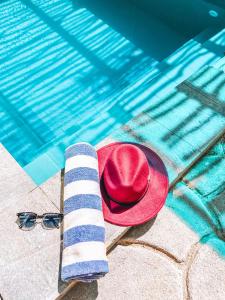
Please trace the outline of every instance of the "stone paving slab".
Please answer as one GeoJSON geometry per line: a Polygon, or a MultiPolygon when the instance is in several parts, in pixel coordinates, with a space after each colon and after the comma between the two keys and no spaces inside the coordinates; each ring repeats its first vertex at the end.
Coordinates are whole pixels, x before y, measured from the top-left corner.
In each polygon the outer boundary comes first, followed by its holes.
{"type": "Polygon", "coordinates": [[[9,202],[8,206],[0,210],[1,215],[0,222],[0,240],[4,242],[0,242],[0,265],[5,266],[25,257],[30,256],[37,251],[45,251],[45,248],[52,244],[57,242],[60,243],[60,235],[58,230],[44,230],[40,224],[37,224],[33,230],[27,231],[20,230],[16,222],[17,217],[16,216],[17,213],[23,211],[31,211],[40,214],[47,212],[58,212],[53,205],[45,196],[41,190],[38,188],[29,193],[18,196],[14,195],[12,199],[8,198],[9,202]]]}
{"type": "MultiPolygon", "coordinates": [[[[6,274],[15,274],[9,278],[13,278],[9,288],[7,284],[1,288],[0,292],[4,296],[13,293],[14,289],[10,287],[18,280],[20,280],[17,290],[17,295],[23,293],[23,299],[29,299],[28,296],[34,294],[33,299],[54,299],[63,291],[66,286],[62,285],[58,281],[58,270],[60,249],[54,246],[60,244],[59,240],[57,244],[49,243],[49,247],[42,244],[42,250],[38,248],[32,249],[30,255],[25,251],[24,258],[16,257],[14,261],[6,266],[5,270],[2,275],[4,282],[9,281],[6,274]],[[32,276],[27,289],[24,293],[24,288],[26,285],[27,278],[24,274],[22,275],[16,270],[24,264],[28,267],[28,274],[31,269],[39,268],[41,274],[46,273],[46,281],[51,283],[47,285],[43,283],[43,294],[39,292],[40,298],[37,295],[37,286],[36,282],[43,282],[37,275],[32,276]],[[37,255],[42,260],[42,251],[45,253],[43,259],[43,263],[48,256],[52,259],[49,267],[47,268],[46,262],[42,264],[42,270],[37,263],[37,255]]],[[[143,235],[143,240],[146,240],[152,247],[152,251],[162,251],[162,255],[167,255],[169,260],[174,258],[174,262],[181,262],[185,261],[188,255],[188,249],[197,242],[197,237],[194,233],[190,234],[190,230],[168,209],[166,208],[161,211],[152,227],[144,233],[135,227],[136,235],[131,238],[135,238],[139,235],[143,235]],[[169,240],[169,229],[172,229],[171,237],[172,239],[174,233],[179,242],[173,244],[173,239],[169,240]],[[184,233],[183,236],[178,234],[179,228],[184,233]],[[168,227],[166,227],[166,218],[170,220],[168,227]],[[164,242],[162,242],[164,232],[164,242]]],[[[61,177],[58,175],[43,186],[35,189],[27,196],[28,201],[27,205],[20,200],[20,205],[27,209],[31,207],[36,209],[40,209],[38,199],[42,198],[48,200],[49,209],[56,209],[55,206],[59,205],[59,199],[60,189],[55,189],[58,196],[54,195],[55,191],[54,185],[60,185],[61,177]]],[[[117,238],[126,228],[111,225],[107,223],[106,226],[107,239],[117,238]]],[[[40,235],[40,240],[37,239],[38,243],[42,242],[46,243],[46,239],[51,241],[51,238],[41,236],[39,226],[33,231],[27,233],[33,235],[31,242],[37,238],[36,234],[40,235]]],[[[15,203],[12,209],[11,205],[13,202],[10,201],[7,207],[10,214],[14,216],[15,210],[19,207],[15,203]]],[[[180,199],[184,192],[177,189],[172,194],[173,197],[180,199]]],[[[168,205],[173,209],[173,205],[174,201],[170,201],[170,195],[168,205]]],[[[209,233],[213,230],[203,230],[204,235],[209,233]]],[[[72,292],[79,293],[79,289],[75,288],[72,292]]],[[[181,188],[186,189],[190,189],[184,184],[181,188]]],[[[142,297],[148,297],[149,290],[142,297]]],[[[56,230],[57,239],[61,239],[56,230]]],[[[101,291],[104,294],[105,285],[101,291]]],[[[9,223],[14,221],[12,216],[9,223]]],[[[22,242],[23,249],[26,242],[22,242]]],[[[121,293],[123,293],[123,286],[121,286],[121,293]]],[[[106,142],[111,142],[114,140],[110,139],[106,142]]],[[[89,288],[84,294],[89,293],[89,288]]],[[[179,207],[173,211],[179,211],[179,207]]],[[[105,279],[108,285],[107,275],[105,279]]],[[[101,299],[101,293],[99,293],[99,299],[101,299]]],[[[16,242],[17,236],[15,236],[15,243],[16,242]]],[[[14,299],[14,293],[11,298],[14,299]]],[[[202,224],[194,224],[198,226],[202,224]]],[[[138,273],[142,271],[138,270],[138,273]]],[[[118,274],[115,272],[110,272],[113,273],[118,274]]]]}
{"type": "Polygon", "coordinates": [[[48,198],[59,210],[62,209],[61,201],[62,195],[61,196],[62,188],[62,183],[61,172],[58,172],[57,174],[52,177],[40,186],[41,190],[45,193],[48,198]]]}
{"type": "MultiPolygon", "coordinates": [[[[60,243],[56,240],[54,244],[49,243],[46,236],[46,246],[29,255],[25,255],[22,259],[16,260],[9,264],[7,264],[1,269],[0,292],[4,300],[39,300],[43,299],[53,300],[57,297],[58,283],[59,256],[60,250],[59,252],[60,243]]],[[[23,246],[24,248],[28,245],[24,242],[23,246]]]]}
{"type": "MultiPolygon", "coordinates": [[[[191,245],[196,242],[196,238],[195,234],[190,235],[190,231],[183,224],[179,224],[179,219],[167,210],[168,211],[158,215],[159,221],[161,219],[160,226],[158,222],[158,230],[157,227],[157,218],[156,221],[155,226],[152,227],[153,231],[146,232],[146,241],[151,235],[151,243],[155,246],[160,248],[164,251],[175,257],[178,261],[182,261],[187,257],[188,249],[191,245]],[[160,244],[160,237],[159,233],[165,232],[166,226],[165,222],[166,216],[171,218],[170,227],[175,229],[176,223],[180,229],[182,227],[183,232],[187,232],[187,239],[181,237],[181,242],[177,244],[179,247],[173,249],[173,243],[171,244],[165,242],[160,244]],[[152,232],[152,234],[148,232],[152,232]]],[[[39,193],[43,193],[48,200],[51,205],[60,206],[60,201],[61,189],[55,187],[61,185],[61,177],[59,173],[52,179],[47,182],[40,188],[35,189],[32,193],[34,193],[39,197],[40,197],[39,193]]],[[[106,230],[107,240],[108,244],[115,239],[117,239],[119,235],[127,230],[126,228],[116,226],[106,223],[106,230]]],[[[65,285],[59,286],[61,285],[57,282],[52,290],[47,293],[57,296],[59,292],[62,292],[66,286],[65,285]]],[[[57,266],[59,263],[59,248],[58,248],[54,255],[57,259],[57,266]]],[[[52,278],[58,278],[58,268],[56,273],[52,274],[52,278]]],[[[29,261],[30,260],[34,261],[35,257],[35,251],[34,254],[29,257],[29,261]]],[[[106,141],[104,141],[102,145],[106,144],[113,141],[111,138],[106,141]]],[[[23,285],[23,281],[21,278],[21,285],[23,285]]],[[[34,289],[34,284],[30,287],[34,289]]],[[[50,247],[45,251],[48,252],[50,247]]],[[[52,252],[48,254],[52,256],[52,252]]],[[[44,273],[47,270],[43,269],[44,273]]],[[[12,270],[13,268],[12,264],[11,266],[12,270]]]]}
{"type": "Polygon", "coordinates": [[[169,209],[164,206],[155,219],[142,225],[134,227],[122,238],[122,240],[126,239],[131,240],[133,239],[138,242],[144,242],[158,249],[160,249],[164,252],[174,257],[174,259],[180,262],[184,262],[187,258],[192,245],[199,241],[199,236],[194,232],[185,224],[182,221],[178,216],[169,209]]]}
{"type": "MultiPolygon", "coordinates": [[[[169,258],[173,257],[176,262],[183,262],[187,258],[189,249],[197,242],[198,238],[180,219],[176,216],[169,209],[165,208],[159,214],[150,230],[145,228],[144,230],[134,229],[135,234],[129,237],[136,238],[142,235],[141,240],[145,241],[151,245],[153,250],[161,249],[164,254],[168,254],[169,258]],[[166,219],[170,219],[169,226],[166,227],[166,219]],[[179,234],[182,229],[183,234],[179,234]],[[176,239],[173,238],[175,232],[176,239]]],[[[50,285],[50,289],[43,288],[44,293],[39,295],[43,298],[36,299],[53,299],[59,295],[59,293],[63,291],[66,286],[58,282],[58,272],[60,249],[53,246],[55,237],[51,239],[44,235],[39,226],[33,231],[29,232],[32,236],[29,243],[36,239],[38,244],[42,245],[42,251],[38,248],[32,249],[24,253],[24,258],[19,255],[11,258],[12,262],[7,267],[8,272],[4,273],[2,278],[7,281],[7,274],[15,273],[13,282],[20,278],[20,283],[18,286],[18,293],[23,291],[27,277],[21,275],[16,270],[20,264],[31,265],[35,270],[36,260],[36,255],[43,255],[41,253],[45,251],[47,256],[51,256],[53,263],[53,268],[46,269],[46,264],[43,264],[42,273],[51,274],[47,281],[54,281],[54,284],[50,285]],[[49,247],[46,246],[46,238],[49,242],[49,247]],[[56,271],[52,272],[54,267],[56,271]]],[[[40,198],[46,200],[51,210],[60,207],[61,185],[61,177],[58,173],[54,178],[51,179],[42,186],[30,192],[27,197],[28,201],[27,205],[19,198],[18,202],[22,206],[18,206],[13,200],[8,202],[6,214],[4,218],[9,214],[13,215],[9,220],[9,225],[15,220],[12,220],[16,209],[20,207],[28,210],[31,206],[35,209],[40,209],[40,198]]],[[[126,228],[116,226],[106,223],[106,232],[108,244],[117,239],[120,234],[125,232],[126,228]]],[[[175,197],[181,200],[186,188],[186,195],[190,193],[189,188],[184,184],[181,189],[177,188],[168,199],[168,206],[176,212],[179,212],[179,205],[174,207],[174,199],[172,202],[170,197],[175,197]]],[[[35,294],[35,281],[39,282],[39,277],[34,275],[29,286],[30,292],[35,294]]],[[[212,232],[212,228],[206,228],[200,224],[194,224],[204,229],[202,235],[205,235],[212,232]]],[[[20,243],[21,239],[18,240],[18,235],[12,235],[17,246],[19,244],[24,245],[27,241],[20,243]]],[[[1,291],[3,297],[7,291],[11,294],[11,288],[6,290],[7,284],[1,291]]],[[[114,141],[111,137],[101,144],[102,145],[114,141]]],[[[55,231],[58,241],[57,245],[60,245],[60,235],[55,231]]],[[[7,247],[3,248],[5,255],[8,247],[6,243],[7,247]]],[[[23,299],[26,299],[26,294],[23,294],[23,299]]],[[[44,203],[43,211],[47,208],[44,203]]],[[[16,163],[10,157],[12,163],[16,163]]],[[[185,203],[181,202],[181,207],[185,203]]],[[[206,214],[209,213],[205,210],[206,214]]]]}
{"type": "MultiPolygon", "coordinates": [[[[18,268],[25,264],[28,271],[37,267],[41,273],[45,273],[46,282],[50,282],[49,286],[43,284],[43,293],[38,294],[36,282],[42,282],[39,274],[31,276],[31,281],[28,287],[34,295],[34,299],[55,299],[67,286],[58,281],[58,268],[60,261],[60,247],[54,247],[60,244],[60,233],[56,230],[51,236],[44,232],[40,226],[31,232],[16,235],[18,229],[11,226],[15,214],[15,209],[28,210],[39,210],[43,212],[47,209],[58,210],[62,209],[62,178],[60,172],[39,188],[32,184],[28,185],[28,189],[23,190],[20,186],[29,179],[17,164],[18,171],[4,179],[4,189],[7,190],[9,185],[10,195],[5,194],[3,203],[5,208],[3,212],[4,218],[11,215],[7,224],[2,225],[12,237],[0,250],[4,254],[5,260],[0,261],[6,265],[6,271],[2,272],[3,280],[8,281],[7,274],[13,274],[11,287],[3,286],[0,291],[5,298],[13,292],[13,286],[16,281],[20,280],[17,291],[17,296],[21,293],[24,299],[28,299],[29,291],[23,292],[28,277],[17,272],[18,268]],[[7,260],[7,250],[14,241],[16,249],[21,250],[23,245],[24,251],[9,251],[9,260],[7,260]],[[44,262],[50,257],[52,268],[44,262]],[[38,254],[43,263],[40,267],[37,261],[38,254]],[[14,190],[13,183],[17,178],[21,185],[16,184],[14,190]],[[33,243],[26,248],[24,245],[33,243]],[[43,208],[40,201],[40,197],[43,202],[43,208]],[[20,179],[20,170],[23,174],[20,179]]],[[[135,240],[139,242],[145,242],[153,253],[164,257],[175,266],[175,270],[180,274],[180,264],[186,263],[193,246],[208,237],[217,237],[219,225],[204,203],[204,195],[197,192],[188,184],[189,179],[185,177],[185,182],[179,183],[169,195],[167,201],[168,208],[164,208],[159,214],[154,222],[150,222],[142,226],[135,228],[127,234],[126,238],[135,240]]],[[[174,180],[185,167],[199,154],[202,149],[198,149],[191,141],[187,141],[177,132],[159,120],[163,114],[170,109],[170,105],[160,107],[162,111],[157,112],[159,102],[156,101],[156,113],[153,117],[150,112],[141,114],[120,129],[111,137],[103,141],[100,146],[105,145],[115,140],[124,140],[145,143],[159,153],[165,163],[168,170],[170,181],[174,180]],[[167,136],[176,143],[168,144],[167,136]]],[[[106,223],[106,243],[108,247],[117,241],[120,236],[126,232],[128,228],[119,227],[106,223]]],[[[2,174],[7,174],[7,170],[13,169],[16,163],[8,153],[5,157],[5,150],[2,151],[2,160],[8,159],[2,174]]],[[[111,287],[106,279],[102,279],[103,284],[98,297],[102,297],[111,287]]],[[[152,295],[158,299],[153,289],[147,290],[136,295],[146,297],[152,295]]],[[[128,249],[129,253],[133,253],[134,245],[116,247],[110,255],[114,255],[115,249],[128,249]]],[[[115,267],[115,270],[105,277],[113,276],[111,280],[115,281],[121,271],[115,267]]],[[[120,286],[121,295],[130,298],[130,294],[126,295],[123,291],[129,287],[120,286]]],[[[172,290],[171,294],[175,293],[177,299],[179,299],[180,291],[172,290]]],[[[215,248],[218,254],[217,243],[209,245],[215,248]]],[[[75,288],[71,293],[79,293],[79,289],[75,288]]],[[[137,282],[136,277],[132,281],[136,286],[137,282]]],[[[138,252],[144,249],[137,246],[138,252]]],[[[95,284],[92,293],[96,294],[95,284]]],[[[89,291],[85,291],[83,295],[88,295],[89,291]]],[[[142,284],[147,284],[145,278],[142,284]]],[[[152,258],[153,263],[156,258],[152,258]]],[[[1,239],[6,238],[2,235],[1,239]]],[[[141,270],[137,269],[139,274],[141,270]]]]}
{"type": "MultiPolygon", "coordinates": [[[[225,259],[212,249],[211,245],[206,243],[199,249],[193,261],[188,273],[188,285],[189,287],[188,292],[190,299],[199,300],[197,299],[218,300],[225,300],[225,259]]],[[[218,248],[221,248],[221,252],[225,253],[225,242],[219,239],[213,238],[213,243],[216,243],[218,248]]]]}
{"type": "Polygon", "coordinates": [[[170,193],[167,204],[170,208],[165,207],[161,210],[156,219],[149,222],[143,225],[132,228],[118,243],[119,245],[109,254],[110,272],[104,279],[92,284],[79,284],[66,295],[62,300],[83,299],[166,299],[170,299],[170,295],[174,299],[224,299],[224,289],[225,267],[224,263],[225,251],[225,242],[217,236],[213,223],[210,219],[210,214],[201,203],[198,210],[193,204],[201,202],[201,198],[185,197],[194,192],[183,183],[179,183],[175,189],[170,193]],[[166,259],[173,266],[169,266],[164,262],[158,262],[157,255],[166,259]],[[158,276],[157,271],[163,276],[160,279],[160,288],[157,284],[158,276]],[[133,254],[136,249],[144,249],[145,253],[139,253],[133,254]],[[172,277],[176,279],[176,289],[173,289],[173,282],[172,277]],[[151,254],[148,261],[145,257],[148,250],[151,254]],[[196,214],[196,215],[189,211],[189,204],[196,214]],[[164,268],[166,268],[167,277],[164,280],[164,268]],[[174,269],[175,274],[170,276],[171,268],[174,269]],[[182,219],[179,219],[179,212],[182,219]],[[177,271],[180,277],[176,276],[177,271]],[[169,290],[170,294],[166,294],[169,290]]]}
{"type": "Polygon", "coordinates": [[[31,179],[27,175],[4,147],[0,144],[0,158],[1,156],[0,163],[0,182],[5,184],[0,184],[1,206],[2,208],[2,201],[7,201],[7,199],[10,194],[14,194],[28,192],[35,188],[35,185],[31,179]]]}
{"type": "Polygon", "coordinates": [[[104,299],[112,300],[116,299],[121,300],[125,300],[129,299],[136,300],[147,300],[152,299],[156,300],[167,299],[175,300],[183,299],[183,289],[182,270],[177,267],[176,263],[166,256],[161,253],[149,248],[148,249],[141,246],[117,246],[109,256],[109,263],[110,273],[103,278],[91,284],[80,284],[63,298],[65,300],[89,300],[93,299],[106,300],[104,299]]]}
{"type": "MultiPolygon", "coordinates": [[[[39,223],[33,230],[27,231],[19,230],[16,221],[16,213],[22,211],[32,211],[41,214],[45,212],[55,212],[61,210],[62,185],[63,179],[59,173],[39,187],[36,187],[30,179],[7,151],[1,145],[0,158],[0,162],[4,167],[1,174],[1,189],[4,191],[3,198],[1,194],[1,206],[0,210],[1,214],[0,225],[0,238],[2,242],[0,245],[0,271],[0,293],[4,299],[29,299],[39,300],[48,299],[55,299],[59,294],[63,292],[67,285],[59,280],[61,232],[58,230],[44,230],[39,223]],[[26,185],[24,189],[20,186],[15,185],[11,192],[7,196],[7,192],[16,182],[26,185]],[[40,292],[40,286],[43,287],[40,292]],[[15,284],[18,280],[19,284],[15,284]]],[[[124,232],[125,228],[106,223],[106,246],[108,247],[115,243],[120,235],[124,232]]]]}

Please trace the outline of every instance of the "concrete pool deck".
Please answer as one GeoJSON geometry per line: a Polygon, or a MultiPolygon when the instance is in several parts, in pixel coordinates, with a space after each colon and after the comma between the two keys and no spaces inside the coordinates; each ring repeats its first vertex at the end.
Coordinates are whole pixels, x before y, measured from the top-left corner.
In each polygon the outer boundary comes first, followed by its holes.
{"type": "MultiPolygon", "coordinates": [[[[225,38],[225,28],[202,43],[200,37],[192,39],[159,66],[166,72],[156,77],[147,77],[124,91],[123,99],[110,109],[110,113],[103,113],[101,121],[95,120],[88,129],[83,127],[78,135],[80,139],[91,141],[90,135],[104,133],[108,138],[102,140],[96,147],[115,141],[132,141],[146,144],[155,150],[162,158],[167,168],[170,184],[170,189],[165,206],[155,219],[141,226],[130,228],[119,227],[106,223],[106,241],[109,258],[110,272],[106,277],[92,284],[65,284],[60,281],[61,230],[44,230],[39,224],[31,231],[26,232],[19,230],[16,221],[16,213],[20,211],[33,211],[39,214],[50,211],[56,212],[62,210],[63,187],[63,172],[58,173],[41,185],[36,185],[27,174],[29,170],[29,164],[22,169],[5,148],[0,146],[0,194],[1,199],[0,238],[0,295],[4,300],[83,299],[171,299],[206,299],[219,300],[225,299],[224,279],[225,275],[225,143],[224,135],[225,131],[225,60],[224,56],[225,38]],[[113,127],[119,111],[124,116],[116,126],[113,127]],[[118,128],[111,134],[107,133],[110,128],[118,128]]],[[[38,171],[49,171],[45,164],[38,165],[40,161],[36,161],[36,176],[41,175],[38,171]]],[[[12,134],[10,141],[13,148],[21,151],[12,134]]],[[[9,129],[5,127],[7,135],[9,129]]]]}
{"type": "MultiPolygon", "coordinates": [[[[69,286],[62,283],[59,278],[61,234],[59,230],[43,230],[41,226],[37,225],[34,230],[26,232],[19,230],[16,224],[16,213],[20,211],[33,211],[39,213],[50,211],[60,211],[63,190],[62,185],[63,174],[59,173],[39,187],[35,185],[6,150],[2,145],[0,149],[1,179],[1,230],[0,261],[1,265],[0,274],[0,294],[4,300],[32,299],[36,300],[51,299],[63,299],[67,300],[78,299],[190,299],[224,299],[225,295],[224,281],[225,273],[225,237],[224,171],[224,158],[225,152],[224,137],[221,137],[212,149],[202,156],[194,166],[189,165],[190,169],[184,177],[176,185],[172,187],[167,199],[166,205],[160,212],[157,217],[144,225],[132,228],[119,227],[106,223],[106,241],[109,254],[110,273],[104,278],[92,284],[73,284],[69,286]],[[216,173],[218,177],[214,180],[216,173]]],[[[170,176],[176,180],[182,172],[182,168],[188,169],[188,165],[176,169],[167,156],[161,155],[168,169],[170,176]],[[172,166],[174,170],[170,172],[172,166]]],[[[122,132],[118,132],[114,136],[103,141],[98,147],[118,139],[122,132]]]]}

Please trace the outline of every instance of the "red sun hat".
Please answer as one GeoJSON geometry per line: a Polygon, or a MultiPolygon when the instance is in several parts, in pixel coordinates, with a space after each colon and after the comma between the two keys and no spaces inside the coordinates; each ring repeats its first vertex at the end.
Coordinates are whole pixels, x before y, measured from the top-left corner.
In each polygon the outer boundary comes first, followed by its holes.
{"type": "Polygon", "coordinates": [[[104,219],[110,223],[122,226],[132,226],[144,223],[156,216],[159,211],[165,202],[168,192],[168,178],[165,166],[159,156],[149,148],[141,144],[116,142],[105,146],[97,151],[99,166],[100,183],[102,199],[103,211],[104,219]]]}

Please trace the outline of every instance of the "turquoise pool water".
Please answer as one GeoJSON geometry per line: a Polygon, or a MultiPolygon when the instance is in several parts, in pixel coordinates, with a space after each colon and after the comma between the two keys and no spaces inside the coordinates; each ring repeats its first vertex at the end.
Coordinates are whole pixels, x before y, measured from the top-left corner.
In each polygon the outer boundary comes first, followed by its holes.
{"type": "MultiPolygon", "coordinates": [[[[143,93],[152,79],[160,73],[167,65],[165,58],[175,51],[191,38],[199,34],[206,24],[197,22],[195,27],[191,26],[189,31],[187,18],[183,27],[174,25],[174,15],[170,19],[167,15],[160,17],[153,11],[156,1],[110,1],[107,5],[104,1],[20,0],[8,0],[0,3],[0,124],[1,128],[0,141],[38,185],[58,171],[64,164],[64,149],[72,143],[82,140],[95,144],[140,112],[145,102],[136,100],[139,94],[143,93]]],[[[204,16],[211,23],[212,18],[208,13],[211,4],[207,2],[204,16]]],[[[177,21],[181,22],[180,15],[177,21]]]]}

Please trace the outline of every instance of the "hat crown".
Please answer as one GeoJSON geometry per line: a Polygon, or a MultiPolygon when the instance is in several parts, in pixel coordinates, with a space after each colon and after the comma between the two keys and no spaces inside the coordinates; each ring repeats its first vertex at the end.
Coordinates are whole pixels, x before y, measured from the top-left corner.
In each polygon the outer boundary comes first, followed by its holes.
{"type": "Polygon", "coordinates": [[[142,151],[137,147],[133,145],[129,144],[122,144],[111,152],[110,156],[109,156],[103,173],[104,179],[104,183],[107,193],[112,200],[126,204],[134,203],[140,200],[145,193],[147,189],[148,185],[149,171],[149,165],[146,157],[143,151],[142,151]]]}

